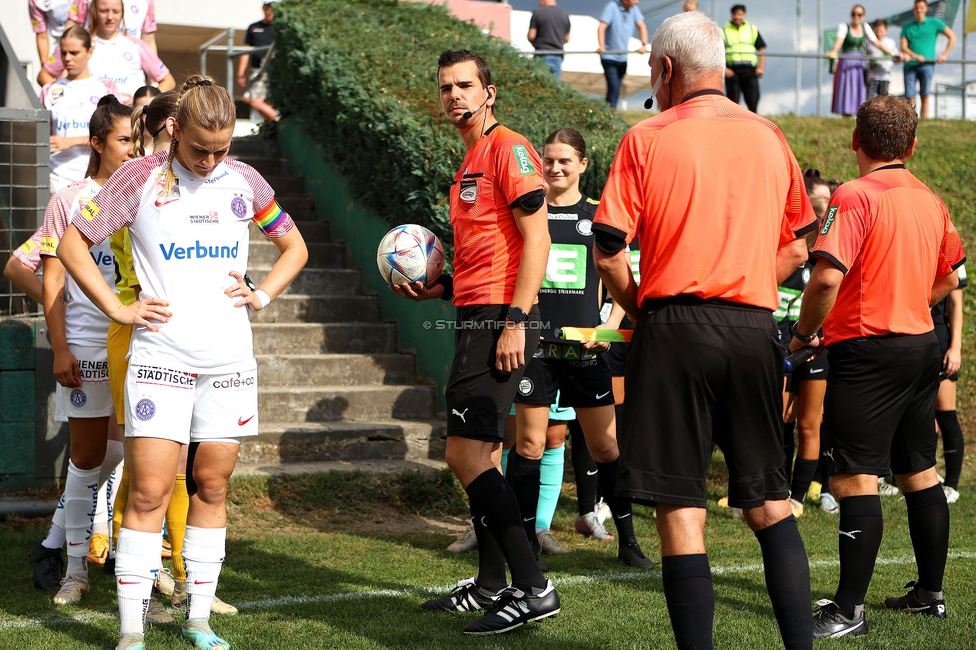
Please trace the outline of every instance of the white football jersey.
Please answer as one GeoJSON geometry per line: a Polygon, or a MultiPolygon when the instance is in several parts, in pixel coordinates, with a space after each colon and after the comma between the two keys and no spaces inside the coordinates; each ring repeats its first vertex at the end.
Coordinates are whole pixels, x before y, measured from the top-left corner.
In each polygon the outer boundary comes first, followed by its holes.
{"type": "Polygon", "coordinates": [[[49,42],[55,46],[63,33],[68,19],[73,0],[29,0],[28,6],[32,24],[35,33],[47,33],[49,37],[49,42]]]}
{"type": "Polygon", "coordinates": [[[89,71],[92,76],[113,81],[121,94],[120,100],[131,105],[133,93],[146,83],[146,76],[156,82],[162,81],[170,71],[142,40],[126,35],[120,35],[107,41],[96,36],[92,38],[94,50],[88,64],[89,71]]]}
{"type": "Polygon", "coordinates": [[[154,333],[143,327],[135,328],[130,351],[130,363],[166,367],[199,373],[236,372],[253,367],[252,337],[246,308],[233,306],[241,299],[228,297],[223,291],[237,282],[229,272],[245,273],[247,268],[250,220],[255,220],[269,237],[283,236],[294,226],[289,216],[281,210],[268,183],[249,165],[227,158],[206,178],[197,177],[174,160],[173,170],[178,180],[172,193],[161,195],[166,151],[126,163],[107,183],[104,190],[84,210],[77,228],[92,241],[100,242],[121,228],[128,225],[135,269],[142,292],[139,299],[154,297],[166,300],[173,316],[154,333]]]}
{"type": "MultiPolygon", "coordinates": [[[[45,85],[40,96],[42,105],[51,112],[51,135],[70,137],[89,136],[89,124],[98,102],[104,95],[118,93],[114,83],[93,76],[69,82],[66,78],[56,80],[45,85]]],[[[61,177],[73,181],[84,180],[91,150],[89,146],[76,146],[51,154],[50,160],[51,171],[61,177]]]]}
{"type": "MultiPolygon", "coordinates": [[[[65,324],[67,343],[74,345],[105,348],[106,344],[110,320],[84,293],[68,273],[65,280],[65,324]]],[[[55,257],[57,247],[67,227],[82,211],[102,188],[89,178],[72,184],[52,197],[45,212],[45,218],[41,230],[41,255],[55,257]]],[[[108,240],[89,248],[89,252],[107,285],[114,289],[116,278],[115,259],[108,240]]]]}

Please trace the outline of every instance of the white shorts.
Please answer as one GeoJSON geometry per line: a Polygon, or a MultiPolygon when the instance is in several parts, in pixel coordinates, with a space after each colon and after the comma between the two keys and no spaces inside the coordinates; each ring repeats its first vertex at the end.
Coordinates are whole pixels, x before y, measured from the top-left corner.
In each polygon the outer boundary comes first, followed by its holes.
{"type": "Polygon", "coordinates": [[[106,347],[88,347],[69,344],[69,349],[79,364],[81,379],[81,386],[77,388],[68,388],[58,384],[58,394],[56,399],[56,421],[60,421],[57,416],[62,415],[67,418],[89,419],[110,416],[114,410],[108,373],[107,352],[106,347]]]}
{"type": "Polygon", "coordinates": [[[171,440],[183,444],[204,441],[239,442],[241,437],[258,435],[258,400],[256,364],[248,371],[215,374],[199,374],[160,367],[130,364],[126,375],[125,390],[125,437],[147,437],[171,440]]]}

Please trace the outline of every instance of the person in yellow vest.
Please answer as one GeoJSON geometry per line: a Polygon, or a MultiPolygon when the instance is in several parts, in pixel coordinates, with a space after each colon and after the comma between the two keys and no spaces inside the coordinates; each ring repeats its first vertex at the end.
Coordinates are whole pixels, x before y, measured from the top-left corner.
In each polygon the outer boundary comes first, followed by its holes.
{"type": "Polygon", "coordinates": [[[726,96],[738,104],[743,95],[749,111],[756,112],[760,95],[759,86],[759,79],[764,73],[765,58],[762,54],[766,48],[766,44],[756,27],[745,20],[746,8],[741,3],[731,6],[731,18],[723,30],[723,38],[726,49],[726,63],[725,80],[726,96]]]}

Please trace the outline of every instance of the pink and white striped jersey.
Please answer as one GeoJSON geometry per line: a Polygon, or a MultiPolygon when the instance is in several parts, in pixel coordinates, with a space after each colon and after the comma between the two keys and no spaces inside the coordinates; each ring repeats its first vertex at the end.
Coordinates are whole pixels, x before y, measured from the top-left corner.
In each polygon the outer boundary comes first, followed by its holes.
{"type": "Polygon", "coordinates": [[[42,229],[36,230],[30,238],[13,251],[12,255],[22,262],[26,267],[35,272],[40,267],[41,261],[40,257],[41,235],[42,229]]]}
{"type": "MultiPolygon", "coordinates": [[[[45,212],[45,218],[41,230],[41,256],[56,257],[57,247],[69,224],[76,220],[83,209],[102,188],[93,180],[89,178],[72,184],[52,197],[45,212]]],[[[66,337],[69,344],[90,347],[106,347],[110,320],[84,293],[68,273],[65,280],[65,321],[66,337]]],[[[114,290],[116,269],[114,255],[107,240],[89,249],[90,254],[107,285],[114,290]]]]}
{"type": "Polygon", "coordinates": [[[271,186],[249,165],[227,158],[207,177],[200,177],[173,161],[176,184],[171,194],[161,195],[166,152],[162,152],[127,163],[108,180],[104,189],[84,210],[76,225],[88,240],[99,243],[124,226],[129,228],[134,266],[142,292],[139,298],[156,297],[167,301],[173,316],[154,333],[140,326],[135,329],[130,350],[130,363],[159,366],[200,373],[237,372],[253,367],[252,337],[246,308],[233,306],[240,298],[229,298],[223,292],[237,281],[229,274],[232,270],[244,275],[247,269],[250,221],[255,221],[269,237],[283,236],[295,226],[277,204],[271,186]]]}

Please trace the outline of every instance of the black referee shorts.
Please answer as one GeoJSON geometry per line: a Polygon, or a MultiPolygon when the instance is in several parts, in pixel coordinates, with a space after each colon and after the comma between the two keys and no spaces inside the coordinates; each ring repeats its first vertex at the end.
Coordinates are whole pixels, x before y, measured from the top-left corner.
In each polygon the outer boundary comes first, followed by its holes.
{"type": "MultiPolygon", "coordinates": [[[[476,305],[457,308],[455,354],[445,392],[447,412],[447,435],[491,442],[501,442],[507,439],[507,421],[519,383],[525,371],[525,366],[507,375],[496,370],[496,346],[504,327],[509,305],[476,305]]],[[[538,307],[534,306],[529,312],[525,332],[525,359],[530,360],[538,346],[540,317],[538,307]]]]}
{"type": "Polygon", "coordinates": [[[528,364],[515,397],[515,403],[542,405],[553,405],[559,393],[559,407],[587,408],[614,405],[614,399],[610,369],[606,353],[602,352],[576,360],[534,357],[528,364]]]}
{"type": "Polygon", "coordinates": [[[887,475],[891,471],[898,474],[920,471],[935,466],[936,460],[935,401],[938,389],[941,360],[935,332],[915,336],[905,335],[853,339],[833,344],[830,348],[831,359],[824,405],[823,431],[827,456],[832,459],[831,473],[887,475]]]}
{"type": "Polygon", "coordinates": [[[785,500],[789,494],[782,441],[782,391],[784,372],[784,350],[778,342],[776,324],[768,310],[725,302],[678,298],[646,304],[633,338],[626,378],[623,423],[617,430],[621,461],[617,494],[641,501],[705,508],[707,495],[706,479],[714,442],[723,450],[729,469],[729,500],[731,506],[749,508],[761,506],[766,500],[785,500]]]}

